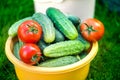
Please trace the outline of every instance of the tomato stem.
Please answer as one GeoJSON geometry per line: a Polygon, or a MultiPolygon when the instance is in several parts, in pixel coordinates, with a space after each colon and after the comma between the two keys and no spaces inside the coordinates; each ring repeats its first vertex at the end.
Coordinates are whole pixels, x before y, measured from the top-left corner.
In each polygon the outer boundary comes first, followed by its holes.
{"type": "Polygon", "coordinates": [[[84,31],[88,31],[89,36],[91,32],[96,32],[98,30],[94,30],[92,25],[89,26],[88,24],[84,23],[87,27],[88,28],[84,31]]]}
{"type": "Polygon", "coordinates": [[[39,55],[36,54],[32,56],[31,61],[36,63],[38,65],[39,64],[38,61],[39,55]]]}
{"type": "Polygon", "coordinates": [[[32,26],[28,24],[27,25],[29,28],[28,32],[33,32],[34,34],[38,33],[38,29],[33,25],[32,26]]]}

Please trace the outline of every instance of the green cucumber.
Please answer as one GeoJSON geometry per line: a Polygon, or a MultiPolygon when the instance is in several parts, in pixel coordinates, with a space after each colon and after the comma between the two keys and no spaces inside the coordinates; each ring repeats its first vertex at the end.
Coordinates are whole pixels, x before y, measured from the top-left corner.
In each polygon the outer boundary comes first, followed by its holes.
{"type": "Polygon", "coordinates": [[[66,15],[69,20],[76,26],[78,26],[79,25],[81,21],[79,17],[71,14],[68,14],[66,15]]]}
{"type": "Polygon", "coordinates": [[[81,59],[85,58],[88,54],[88,53],[84,51],[79,55],[81,59]]]}
{"type": "Polygon", "coordinates": [[[76,57],[74,56],[63,56],[65,57],[54,58],[56,59],[46,60],[46,61],[39,64],[38,66],[45,67],[56,67],[63,66],[75,63],[76,62],[80,60],[76,57]]]}
{"type": "Polygon", "coordinates": [[[63,40],[65,40],[64,36],[61,32],[56,29],[55,30],[55,42],[65,41],[63,40]]]}
{"type": "Polygon", "coordinates": [[[84,44],[85,48],[85,50],[88,50],[90,47],[90,43],[81,36],[81,34],[79,34],[77,38],[77,40],[79,40],[84,44]]]}
{"type": "Polygon", "coordinates": [[[79,34],[81,34],[80,27],[80,23],[77,27],[76,25],[76,28],[79,34]]]}
{"type": "Polygon", "coordinates": [[[32,17],[33,19],[34,20],[38,22],[41,26],[43,30],[43,38],[46,43],[50,43],[54,41],[55,37],[55,29],[53,24],[51,20],[44,14],[39,12],[40,13],[34,13],[32,17]]]}
{"type": "Polygon", "coordinates": [[[20,59],[19,52],[20,47],[19,42],[18,40],[14,45],[13,50],[13,52],[16,58],[19,59],[20,59]]]}
{"type": "Polygon", "coordinates": [[[8,35],[14,37],[17,35],[17,31],[19,26],[20,26],[20,24],[27,20],[32,20],[32,17],[28,17],[24,18],[18,21],[11,25],[11,26],[8,31],[8,35]]]}
{"type": "Polygon", "coordinates": [[[20,49],[24,44],[19,38],[17,42],[16,41],[13,48],[13,52],[16,58],[20,59],[19,52],[20,49]]]}
{"type": "Polygon", "coordinates": [[[70,55],[76,55],[83,51],[85,47],[83,43],[81,41],[77,40],[69,40],[67,41],[63,41],[52,44],[48,46],[43,50],[43,54],[48,57],[58,57],[70,55]]]}
{"type": "Polygon", "coordinates": [[[78,37],[78,33],[75,27],[72,23],[63,13],[64,12],[62,12],[58,9],[51,7],[49,7],[46,11],[47,16],[50,18],[55,25],[56,28],[64,34],[67,38],[72,40],[77,38],[78,37]]]}
{"type": "Polygon", "coordinates": [[[37,44],[42,51],[45,49],[43,48],[45,48],[49,45],[43,41],[45,40],[40,39],[37,44]]]}
{"type": "Polygon", "coordinates": [[[23,43],[18,37],[19,45],[21,47],[24,45],[24,41],[23,43]]]}

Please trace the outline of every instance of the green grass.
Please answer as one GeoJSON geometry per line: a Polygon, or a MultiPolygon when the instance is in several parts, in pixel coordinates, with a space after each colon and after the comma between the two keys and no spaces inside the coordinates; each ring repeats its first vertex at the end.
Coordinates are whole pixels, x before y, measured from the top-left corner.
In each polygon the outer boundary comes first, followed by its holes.
{"type": "Polygon", "coordinates": [[[93,61],[92,61],[90,69],[90,72],[88,76],[88,80],[119,80],[120,78],[120,68],[119,70],[120,64],[120,56],[119,51],[120,53],[120,46],[119,48],[120,44],[119,45],[120,41],[120,36],[119,32],[120,28],[120,15],[116,14],[118,13],[113,12],[109,13],[111,12],[104,6],[97,3],[95,10],[96,10],[95,13],[95,18],[99,19],[100,20],[104,23],[105,27],[105,32],[104,36],[99,42],[99,50],[97,55],[93,61]]]}
{"type": "MultiPolygon", "coordinates": [[[[105,26],[105,32],[104,36],[99,42],[99,50],[97,55],[93,61],[92,60],[90,70],[87,80],[119,80],[120,78],[120,68],[119,70],[120,64],[120,28],[120,15],[116,14],[118,13],[112,12],[110,13],[108,9],[103,5],[99,4],[98,0],[97,1],[95,9],[95,18],[96,18],[103,22],[105,26]]],[[[18,80],[15,74],[14,67],[9,61],[5,55],[5,51],[4,49],[5,43],[8,37],[8,36],[7,32],[10,26],[16,21],[28,16],[31,16],[34,12],[34,8],[33,1],[31,0],[2,0],[0,3],[0,79],[3,80],[18,80]]]]}

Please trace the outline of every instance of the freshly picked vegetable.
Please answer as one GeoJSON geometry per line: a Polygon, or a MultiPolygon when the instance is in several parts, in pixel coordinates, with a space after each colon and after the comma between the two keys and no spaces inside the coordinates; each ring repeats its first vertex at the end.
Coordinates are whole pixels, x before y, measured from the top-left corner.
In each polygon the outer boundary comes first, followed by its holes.
{"type": "Polygon", "coordinates": [[[27,43],[25,44],[21,47],[19,52],[20,58],[22,61],[28,64],[32,65],[38,63],[40,59],[41,55],[41,51],[37,45],[31,43],[27,43]]]}
{"type": "Polygon", "coordinates": [[[50,57],[58,57],[72,55],[76,55],[83,51],[85,48],[85,46],[81,41],[77,40],[66,40],[68,41],[64,41],[52,44],[45,48],[43,52],[45,56],[50,57]]]}
{"type": "Polygon", "coordinates": [[[103,37],[104,31],[104,26],[102,22],[94,18],[90,18],[86,20],[81,23],[80,28],[81,31],[80,31],[83,37],[87,40],[91,42],[97,41],[101,39],[103,37]]]}
{"type": "Polygon", "coordinates": [[[65,15],[66,14],[62,14],[64,13],[62,12],[58,9],[50,7],[50,8],[47,9],[46,12],[47,15],[52,21],[55,25],[57,29],[61,31],[68,39],[76,39],[78,37],[78,33],[75,27],[72,23],[65,15]]]}
{"type": "Polygon", "coordinates": [[[24,22],[19,26],[17,33],[18,31],[18,36],[20,40],[26,43],[34,43],[38,42],[42,35],[42,30],[41,25],[39,25],[36,21],[32,20],[28,20],[24,22]]]}
{"type": "Polygon", "coordinates": [[[41,26],[43,31],[43,40],[47,43],[52,43],[55,39],[55,30],[54,26],[52,22],[48,17],[48,16],[44,14],[39,12],[40,13],[34,13],[32,17],[33,19],[34,20],[38,22],[41,26]]]}
{"type": "Polygon", "coordinates": [[[56,67],[63,66],[74,63],[80,60],[75,56],[63,56],[65,57],[54,58],[56,59],[51,59],[41,63],[42,64],[40,64],[37,66],[44,67],[56,67]]]}

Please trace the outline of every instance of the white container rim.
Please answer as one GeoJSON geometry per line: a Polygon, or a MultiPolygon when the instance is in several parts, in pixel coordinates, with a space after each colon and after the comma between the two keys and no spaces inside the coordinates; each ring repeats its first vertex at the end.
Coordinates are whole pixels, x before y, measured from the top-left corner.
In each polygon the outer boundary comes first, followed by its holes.
{"type": "Polygon", "coordinates": [[[60,3],[64,1],[65,0],[33,0],[38,2],[45,3],[51,2],[60,3]]]}

